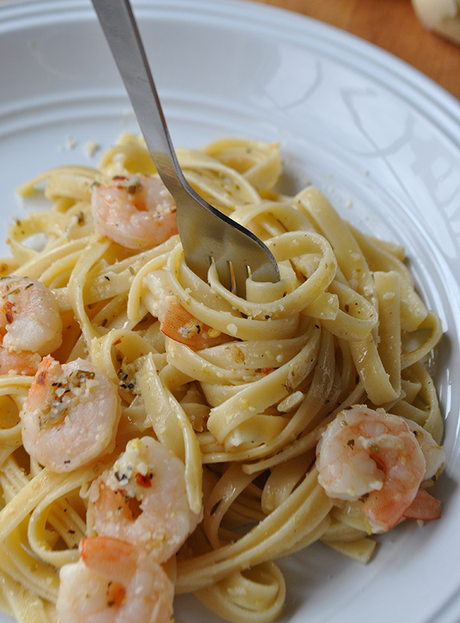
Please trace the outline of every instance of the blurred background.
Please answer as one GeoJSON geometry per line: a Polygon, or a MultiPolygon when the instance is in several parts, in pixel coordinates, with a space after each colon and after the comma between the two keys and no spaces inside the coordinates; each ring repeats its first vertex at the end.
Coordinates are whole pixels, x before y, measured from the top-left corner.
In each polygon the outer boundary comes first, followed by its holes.
{"type": "Polygon", "coordinates": [[[320,20],[356,35],[390,52],[405,61],[431,78],[460,100],[460,0],[413,0],[413,5],[411,0],[254,0],[261,3],[290,10],[320,20]],[[437,31],[431,29],[434,23],[440,27],[437,31]]]}

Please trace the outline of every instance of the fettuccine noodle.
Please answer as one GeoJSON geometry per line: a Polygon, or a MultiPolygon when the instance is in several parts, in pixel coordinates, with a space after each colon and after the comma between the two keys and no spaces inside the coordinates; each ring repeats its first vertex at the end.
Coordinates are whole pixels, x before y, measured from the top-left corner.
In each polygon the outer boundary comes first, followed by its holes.
{"type": "Polygon", "coordinates": [[[58,622],[59,569],[79,560],[79,541],[96,533],[88,511],[91,484],[113,465],[130,440],[152,436],[183,462],[188,507],[202,521],[165,568],[178,593],[192,593],[222,618],[231,622],[270,623],[280,617],[286,596],[285,580],[275,560],[320,540],[327,546],[365,564],[376,548],[360,500],[348,502],[330,497],[318,479],[315,448],[327,424],[348,406],[363,405],[415,421],[440,444],[444,427],[427,360],[443,334],[438,316],[426,308],[415,289],[400,246],[368,236],[343,220],[319,189],[309,186],[291,198],[278,193],[275,185],[283,170],[278,146],[240,139],[220,139],[199,150],[178,149],[178,157],[188,181],[203,197],[264,240],[280,265],[280,283],[259,283],[248,280],[246,300],[222,287],[212,264],[205,284],[186,265],[177,233],[155,246],[132,250],[95,232],[91,206],[92,190],[114,176],[153,175],[156,170],[142,140],[128,133],[104,154],[98,167],[64,166],[50,170],[24,184],[18,192],[25,197],[41,191],[53,205],[46,211],[29,213],[12,225],[7,238],[12,256],[1,261],[0,274],[23,276],[40,282],[54,294],[62,321],[63,342],[51,356],[62,364],[79,358],[91,362],[117,386],[122,410],[113,446],[90,462],[61,473],[28,456],[23,446],[20,414],[33,381],[33,373],[10,372],[0,375],[1,428],[0,433],[0,481],[3,503],[0,513],[1,608],[22,623],[58,622]],[[156,314],[158,299],[154,276],[166,272],[172,297],[217,338],[217,344],[198,348],[164,334],[156,314]],[[43,236],[39,250],[29,242],[43,236]]]}

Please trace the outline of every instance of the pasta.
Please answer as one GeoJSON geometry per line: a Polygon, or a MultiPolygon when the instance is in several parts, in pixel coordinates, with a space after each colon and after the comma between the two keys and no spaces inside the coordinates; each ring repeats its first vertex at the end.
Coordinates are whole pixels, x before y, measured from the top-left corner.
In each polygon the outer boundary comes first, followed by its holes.
{"type": "MultiPolygon", "coordinates": [[[[53,294],[62,328],[62,343],[36,356],[27,345],[9,351],[3,338],[0,384],[1,414],[0,477],[3,505],[0,515],[1,608],[22,623],[59,621],[59,570],[78,563],[80,543],[106,529],[108,515],[101,515],[105,495],[122,495],[128,513],[130,471],[154,442],[160,444],[185,487],[186,510],[176,511],[187,522],[178,551],[168,549],[168,532],[160,545],[145,546],[177,593],[192,593],[227,622],[271,623],[282,613],[287,587],[275,560],[318,541],[358,561],[367,562],[375,549],[371,526],[363,510],[366,497],[343,499],[329,494],[316,459],[318,444],[328,424],[355,404],[411,422],[411,431],[427,433],[437,449],[443,434],[442,416],[426,362],[442,336],[441,320],[420,300],[404,261],[404,249],[364,234],[343,220],[320,191],[310,186],[290,198],[275,190],[283,168],[278,146],[244,139],[221,139],[200,150],[178,149],[178,158],[188,180],[203,197],[266,241],[280,266],[281,280],[276,284],[248,281],[246,300],[222,287],[212,263],[205,284],[185,264],[179,237],[170,221],[160,221],[168,231],[164,240],[154,243],[124,244],[132,221],[119,221],[117,243],[94,228],[94,195],[112,180],[115,205],[137,196],[156,172],[142,139],[126,133],[103,156],[97,169],[69,165],[48,171],[24,184],[18,192],[25,197],[41,191],[52,204],[48,211],[31,212],[11,226],[8,237],[11,255],[0,262],[4,300],[11,301],[10,276],[20,279],[13,293],[27,298],[38,282],[53,294]],[[111,393],[98,379],[101,372],[117,390],[109,405],[98,404],[97,419],[91,420],[93,406],[87,404],[67,437],[51,437],[71,419],[65,392],[100,396],[111,393]],[[42,392],[55,392],[60,391],[45,410],[42,392]],[[36,436],[44,443],[40,460],[36,457],[36,436]],[[39,410],[39,428],[28,428],[39,410]],[[82,457],[92,442],[97,449],[82,457]],[[100,432],[103,419],[110,432],[100,432]]],[[[154,495],[148,471],[135,467],[137,485],[154,495]]],[[[142,504],[130,512],[128,525],[149,512],[142,504]]],[[[11,308],[29,303],[13,302],[6,312],[2,336],[9,332],[11,308]]],[[[170,218],[169,198],[163,194],[164,210],[156,219],[170,218]]],[[[423,492],[440,471],[438,464],[434,473],[423,479],[423,492]]],[[[122,530],[118,524],[103,534],[117,539],[122,530]]],[[[134,549],[117,552],[131,564],[134,549]]],[[[170,620],[167,607],[164,614],[144,621],[170,620]]],[[[142,552],[134,565],[150,565],[142,552]]],[[[143,533],[124,540],[142,543],[143,533]]],[[[134,219],[147,208],[137,205],[134,219]]],[[[119,607],[116,596],[106,607],[119,607]]],[[[28,321],[36,309],[25,309],[28,321]]],[[[173,489],[171,474],[165,490],[173,489]]],[[[130,587],[122,588],[127,601],[130,587]]]]}

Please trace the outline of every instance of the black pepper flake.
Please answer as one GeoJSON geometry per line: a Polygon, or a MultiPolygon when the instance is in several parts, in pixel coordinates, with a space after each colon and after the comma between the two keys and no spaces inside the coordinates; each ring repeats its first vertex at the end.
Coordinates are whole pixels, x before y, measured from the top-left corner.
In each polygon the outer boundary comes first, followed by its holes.
{"type": "Polygon", "coordinates": [[[90,380],[95,378],[95,372],[92,371],[82,370],[81,369],[76,372],[76,376],[78,380],[85,379],[90,380]]]}
{"type": "Polygon", "coordinates": [[[141,191],[143,187],[142,186],[139,182],[136,182],[126,187],[126,191],[130,194],[134,194],[137,192],[141,191]]]}

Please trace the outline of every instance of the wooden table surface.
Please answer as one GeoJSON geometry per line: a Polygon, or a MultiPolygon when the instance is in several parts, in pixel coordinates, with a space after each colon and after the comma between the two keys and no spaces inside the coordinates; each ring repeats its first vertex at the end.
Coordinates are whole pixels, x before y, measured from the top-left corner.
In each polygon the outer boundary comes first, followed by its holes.
{"type": "Polygon", "coordinates": [[[354,34],[390,52],[419,70],[432,79],[460,100],[460,47],[426,30],[417,18],[409,0],[254,0],[261,3],[286,9],[320,20],[354,34]]]}

